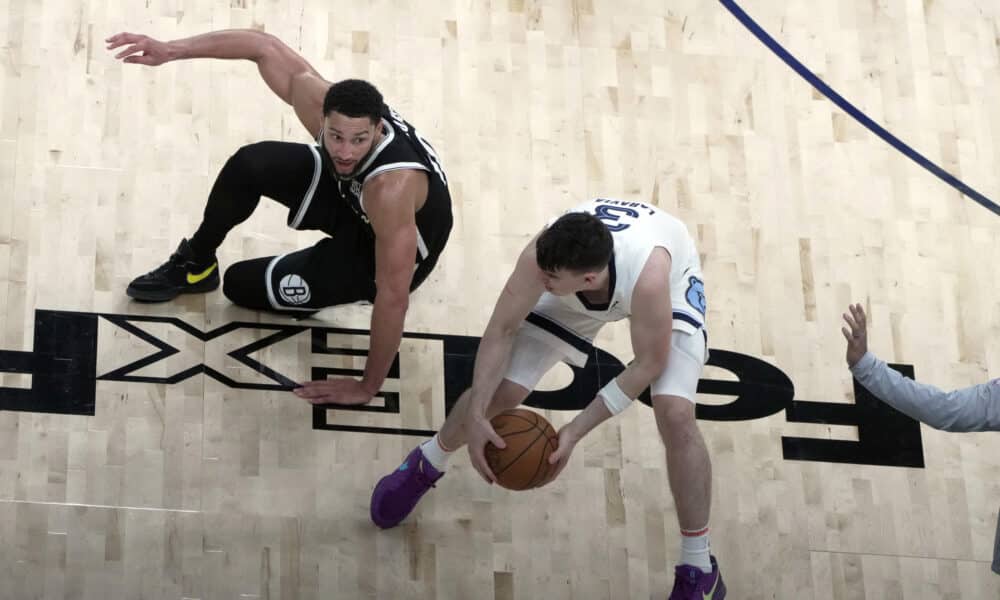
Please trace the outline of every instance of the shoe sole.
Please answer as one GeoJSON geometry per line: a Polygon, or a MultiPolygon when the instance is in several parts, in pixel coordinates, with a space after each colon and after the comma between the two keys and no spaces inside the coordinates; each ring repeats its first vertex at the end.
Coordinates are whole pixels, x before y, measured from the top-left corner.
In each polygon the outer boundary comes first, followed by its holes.
{"type": "Polygon", "coordinates": [[[150,303],[165,302],[173,299],[182,294],[193,293],[204,293],[212,291],[218,288],[220,283],[218,279],[212,279],[195,284],[158,291],[134,289],[131,285],[125,290],[127,295],[137,301],[150,303]]]}

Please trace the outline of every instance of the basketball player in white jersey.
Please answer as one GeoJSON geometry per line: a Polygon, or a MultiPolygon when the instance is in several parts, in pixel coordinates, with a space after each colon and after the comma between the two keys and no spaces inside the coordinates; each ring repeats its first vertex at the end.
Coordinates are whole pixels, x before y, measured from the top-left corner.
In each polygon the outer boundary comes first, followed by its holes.
{"type": "MultiPolygon", "coordinates": [[[[711,462],[695,419],[695,392],[707,355],[705,324],[705,300],[699,254],[684,224],[663,211],[642,203],[601,199],[581,205],[552,223],[525,247],[497,302],[477,352],[472,387],[462,395],[438,434],[413,450],[398,469],[378,482],[371,499],[371,518],[382,528],[398,525],[443,474],[450,454],[466,444],[474,466],[488,482],[496,481],[483,456],[488,441],[501,448],[505,444],[489,424],[490,417],[522,403],[545,373],[561,360],[582,366],[598,331],[607,322],[629,318],[635,359],[624,371],[597,392],[590,404],[559,432],[559,446],[549,460],[555,465],[550,480],[564,467],[576,443],[598,424],[627,409],[646,387],[651,389],[653,411],[666,451],[668,473],[682,535],[681,555],[670,600],[720,600],[726,592],[715,558],[710,555],[708,528],[711,498],[711,462]]],[[[308,384],[300,393],[311,393],[308,384]]]]}

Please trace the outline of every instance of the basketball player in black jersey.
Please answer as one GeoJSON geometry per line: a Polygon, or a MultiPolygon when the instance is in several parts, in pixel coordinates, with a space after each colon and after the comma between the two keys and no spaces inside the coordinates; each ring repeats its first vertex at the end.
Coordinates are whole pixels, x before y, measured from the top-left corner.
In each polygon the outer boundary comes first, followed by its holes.
{"type": "Polygon", "coordinates": [[[275,37],[255,30],[229,30],[167,42],[132,33],[119,33],[107,39],[109,50],[121,48],[116,57],[124,62],[154,66],[173,60],[196,58],[245,59],[254,61],[268,87],[291,107],[317,144],[266,141],[242,147],[224,165],[211,190],[200,226],[163,265],[131,282],[126,293],[139,301],[167,301],[183,293],[214,291],[221,282],[215,253],[229,231],[252,215],[262,194],[288,207],[288,225],[295,229],[319,230],[330,235],[313,246],[281,256],[258,258],[234,263],[223,276],[223,292],[233,303],[255,309],[305,315],[327,306],[363,301],[373,302],[369,349],[363,379],[335,379],[322,383],[327,394],[309,401],[316,403],[362,404],[369,402],[380,389],[398,350],[410,293],[427,277],[445,246],[452,226],[451,202],[446,177],[434,150],[411,126],[383,102],[380,92],[368,82],[348,79],[331,85],[303,58],[275,37]]]}

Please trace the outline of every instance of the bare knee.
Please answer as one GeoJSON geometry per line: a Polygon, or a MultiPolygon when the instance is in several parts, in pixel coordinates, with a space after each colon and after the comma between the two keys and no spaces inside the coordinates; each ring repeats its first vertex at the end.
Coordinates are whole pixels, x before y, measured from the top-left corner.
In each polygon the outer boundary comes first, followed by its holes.
{"type": "Polygon", "coordinates": [[[504,378],[498,387],[487,410],[487,417],[491,418],[504,411],[514,408],[523,403],[531,391],[522,386],[504,378]]]}
{"type": "Polygon", "coordinates": [[[665,441],[671,439],[686,438],[698,431],[695,414],[695,404],[684,398],[673,396],[654,396],[652,404],[659,432],[665,441]]]}
{"type": "MultiPolygon", "coordinates": [[[[491,418],[504,411],[519,406],[531,391],[506,379],[505,378],[498,387],[486,409],[487,418],[491,418]]],[[[471,389],[466,389],[456,403],[449,416],[455,415],[459,418],[464,419],[467,413],[471,399],[471,389]]]]}
{"type": "MultiPolygon", "coordinates": [[[[466,443],[465,432],[465,422],[468,416],[469,406],[471,399],[470,389],[466,389],[448,415],[445,422],[440,431],[440,440],[450,448],[458,448],[466,443]]],[[[507,380],[503,380],[494,395],[491,402],[486,409],[486,418],[491,419],[505,410],[515,407],[523,402],[530,390],[507,380]]]]}

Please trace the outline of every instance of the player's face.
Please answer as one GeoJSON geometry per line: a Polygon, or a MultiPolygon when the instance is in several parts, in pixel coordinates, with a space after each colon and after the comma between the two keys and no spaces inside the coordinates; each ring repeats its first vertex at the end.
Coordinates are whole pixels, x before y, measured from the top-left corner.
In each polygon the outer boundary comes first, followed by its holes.
{"type": "Polygon", "coordinates": [[[332,160],[337,174],[346,176],[353,173],[370,151],[376,139],[379,124],[373,122],[367,117],[350,117],[334,111],[325,116],[323,142],[326,150],[332,160]]]}
{"type": "Polygon", "coordinates": [[[592,274],[586,273],[578,273],[564,269],[560,269],[555,271],[542,271],[542,279],[546,290],[556,296],[563,296],[573,294],[587,288],[592,279],[592,274]]]}

